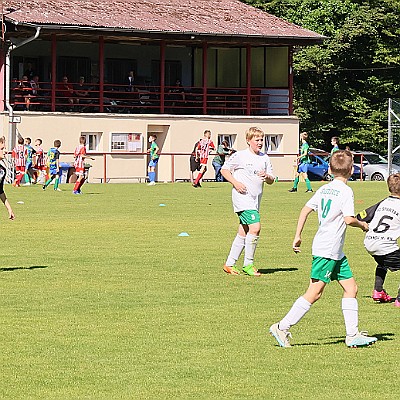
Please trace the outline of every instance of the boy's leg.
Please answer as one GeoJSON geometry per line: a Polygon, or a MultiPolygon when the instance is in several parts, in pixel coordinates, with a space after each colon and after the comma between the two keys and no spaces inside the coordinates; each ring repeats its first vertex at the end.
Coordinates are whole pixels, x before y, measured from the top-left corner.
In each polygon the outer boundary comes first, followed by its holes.
{"type": "Polygon", "coordinates": [[[259,234],[261,229],[260,217],[258,211],[254,210],[245,211],[245,216],[246,220],[240,222],[245,222],[248,228],[245,240],[244,257],[243,271],[247,274],[251,276],[259,276],[261,275],[254,266],[254,257],[258,242],[259,238],[259,234]],[[254,221],[254,223],[251,222],[254,221]]]}
{"type": "Polygon", "coordinates": [[[198,175],[197,176],[193,185],[196,186],[200,186],[199,181],[200,183],[200,181],[207,170],[207,169],[206,165],[202,165],[198,175]]]}
{"type": "Polygon", "coordinates": [[[82,179],[82,175],[79,175],[76,181],[73,189],[73,193],[77,193],[79,190],[80,184],[82,179]]]}
{"type": "Polygon", "coordinates": [[[43,186],[43,190],[47,188],[50,184],[54,178],[56,176],[54,175],[50,175],[49,179],[47,180],[43,186]]]}
{"type": "Polygon", "coordinates": [[[377,341],[377,337],[370,337],[364,332],[359,332],[358,327],[358,302],[356,298],[357,292],[357,287],[354,277],[338,281],[344,291],[342,302],[342,310],[344,318],[346,331],[346,338],[345,342],[348,347],[360,347],[369,345],[377,341]]]}
{"type": "Polygon", "coordinates": [[[378,264],[375,271],[375,281],[374,290],[378,292],[381,292],[383,289],[383,285],[387,274],[387,270],[378,264]]]}
{"type": "Polygon", "coordinates": [[[310,309],[312,304],[320,298],[327,283],[315,279],[311,279],[310,282],[309,287],[304,295],[298,298],[284,318],[279,322],[270,326],[270,332],[278,342],[281,347],[291,347],[288,338],[290,336],[289,329],[300,321],[310,309]]]}
{"type": "Polygon", "coordinates": [[[59,176],[57,173],[55,176],[54,190],[56,191],[60,189],[58,189],[59,183],[59,176]]]}
{"type": "Polygon", "coordinates": [[[236,236],[233,242],[227,259],[223,269],[227,273],[235,275],[239,275],[240,273],[235,264],[239,258],[245,246],[246,232],[243,226],[239,224],[239,228],[236,236]]]}

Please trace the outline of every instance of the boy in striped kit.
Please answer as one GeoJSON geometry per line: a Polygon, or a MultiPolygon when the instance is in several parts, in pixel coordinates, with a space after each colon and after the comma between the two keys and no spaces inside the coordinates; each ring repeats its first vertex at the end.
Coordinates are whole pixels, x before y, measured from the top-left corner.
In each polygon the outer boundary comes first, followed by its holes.
{"type": "Polygon", "coordinates": [[[205,130],[203,139],[201,139],[198,143],[196,151],[196,159],[200,159],[200,170],[192,186],[198,188],[196,187],[201,187],[200,181],[207,170],[207,165],[209,154],[211,150],[215,150],[215,146],[213,142],[210,138],[211,138],[211,130],[205,130]]]}
{"type": "Polygon", "coordinates": [[[21,182],[25,174],[26,156],[26,149],[24,145],[24,138],[20,137],[19,136],[17,145],[12,151],[12,157],[14,161],[16,178],[15,179],[12,185],[15,187],[20,187],[21,182]]]}
{"type": "Polygon", "coordinates": [[[39,138],[35,140],[35,152],[36,150],[35,157],[35,158],[36,180],[42,183],[45,181],[46,167],[45,156],[43,148],[41,146],[43,141],[39,138]]]}
{"type": "Polygon", "coordinates": [[[75,171],[77,176],[78,177],[73,190],[73,194],[81,194],[81,188],[86,180],[84,163],[86,158],[92,158],[87,156],[86,151],[86,136],[81,136],[79,140],[79,144],[76,148],[74,152],[75,161],[74,162],[75,171]]]}

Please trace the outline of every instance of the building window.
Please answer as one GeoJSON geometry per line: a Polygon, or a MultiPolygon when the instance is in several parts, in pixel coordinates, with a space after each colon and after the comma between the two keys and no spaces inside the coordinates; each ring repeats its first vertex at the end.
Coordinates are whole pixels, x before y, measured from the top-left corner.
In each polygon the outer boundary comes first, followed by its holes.
{"type": "Polygon", "coordinates": [[[217,140],[219,146],[225,139],[228,143],[228,147],[232,149],[234,145],[236,140],[236,134],[219,134],[217,140]]]}
{"type": "Polygon", "coordinates": [[[102,133],[98,132],[82,132],[82,137],[83,135],[86,139],[86,149],[89,153],[90,151],[95,152],[99,151],[99,145],[101,138],[102,133]]]}
{"type": "Polygon", "coordinates": [[[273,134],[269,135],[265,135],[265,150],[267,153],[274,152],[278,152],[280,151],[280,147],[283,135],[281,134],[273,134]]]}
{"type": "Polygon", "coordinates": [[[143,150],[143,135],[140,133],[111,133],[111,151],[121,151],[141,153],[143,150]]]}

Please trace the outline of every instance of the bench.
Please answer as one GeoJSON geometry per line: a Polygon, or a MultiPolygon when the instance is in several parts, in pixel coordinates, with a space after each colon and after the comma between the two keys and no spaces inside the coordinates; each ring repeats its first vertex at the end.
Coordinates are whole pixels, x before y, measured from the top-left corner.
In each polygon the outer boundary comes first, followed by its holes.
{"type": "MultiPolygon", "coordinates": [[[[112,180],[136,180],[140,183],[142,183],[142,180],[146,181],[147,177],[148,176],[125,176],[123,177],[108,177],[106,178],[105,183],[109,183],[112,180]]],[[[103,183],[104,179],[104,177],[94,177],[93,179],[101,180],[100,181],[100,183],[103,183]]]]}

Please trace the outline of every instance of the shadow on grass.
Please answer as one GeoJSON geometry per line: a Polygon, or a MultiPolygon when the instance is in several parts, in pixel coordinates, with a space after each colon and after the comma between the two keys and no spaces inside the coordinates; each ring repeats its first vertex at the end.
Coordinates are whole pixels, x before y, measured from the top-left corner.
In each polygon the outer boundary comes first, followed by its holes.
{"type": "Polygon", "coordinates": [[[28,267],[20,266],[18,267],[6,267],[0,268],[0,271],[3,272],[8,272],[20,270],[28,270],[41,269],[48,268],[48,266],[30,266],[28,267]]]}
{"type": "MultiPolygon", "coordinates": [[[[291,345],[293,346],[292,347],[315,346],[323,346],[340,344],[344,344],[345,342],[345,338],[343,337],[331,337],[326,341],[322,343],[318,342],[296,343],[291,345]]],[[[389,341],[394,340],[395,333],[382,333],[380,334],[375,334],[371,335],[374,336],[378,339],[378,343],[380,341],[389,341]]]]}
{"type": "Polygon", "coordinates": [[[280,268],[262,269],[257,270],[262,274],[271,274],[279,272],[291,272],[296,271],[299,269],[297,268],[290,267],[288,268],[280,268]]]}

